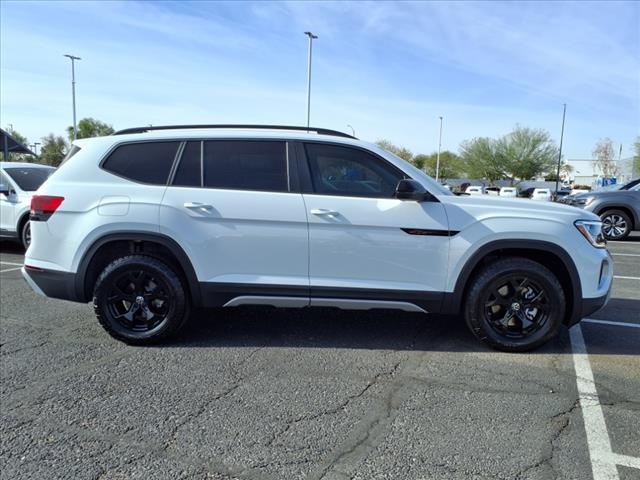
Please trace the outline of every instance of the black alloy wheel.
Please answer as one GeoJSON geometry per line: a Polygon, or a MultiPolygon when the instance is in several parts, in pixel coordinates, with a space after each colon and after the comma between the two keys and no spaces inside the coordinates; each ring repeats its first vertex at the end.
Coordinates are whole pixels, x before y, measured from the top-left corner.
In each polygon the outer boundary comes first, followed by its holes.
{"type": "Polygon", "coordinates": [[[127,343],[138,345],[155,343],[170,336],[180,329],[187,319],[189,312],[189,304],[185,289],[179,275],[163,262],[155,258],[142,255],[131,255],[114,260],[104,270],[96,282],[93,301],[96,315],[100,323],[110,335],[127,343]]]}

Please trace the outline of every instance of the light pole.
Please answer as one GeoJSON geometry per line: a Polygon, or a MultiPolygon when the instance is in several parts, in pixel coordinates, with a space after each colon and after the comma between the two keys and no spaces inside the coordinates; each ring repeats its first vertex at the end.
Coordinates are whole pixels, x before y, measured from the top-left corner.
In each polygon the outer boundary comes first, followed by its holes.
{"type": "Polygon", "coordinates": [[[82,58],[68,54],[63,55],[71,60],[72,72],[72,93],[73,115],[73,139],[75,140],[77,137],[76,114],[75,90],[75,60],[80,60],[82,58]]]}
{"type": "Polygon", "coordinates": [[[38,145],[42,144],[39,142],[34,142],[33,147],[34,145],[34,152],[37,157],[37,149],[38,145]]]}
{"type": "Polygon", "coordinates": [[[556,198],[557,200],[557,196],[559,180],[562,154],[563,139],[565,122],[566,110],[566,102],[563,106],[563,117],[562,121],[561,134],[559,150],[559,154],[557,168],[556,183],[555,188],[556,198]]]}
{"type": "Polygon", "coordinates": [[[353,127],[349,124],[347,124],[347,127],[351,129],[352,133],[352,136],[355,137],[355,131],[353,127]]]}
{"type": "Polygon", "coordinates": [[[439,139],[437,155],[436,170],[436,176],[435,180],[438,181],[439,177],[440,156],[441,150],[442,129],[443,123],[443,117],[441,116],[439,117],[440,121],[439,139]]]}
{"type": "Polygon", "coordinates": [[[308,78],[307,101],[307,129],[310,125],[310,106],[311,84],[311,76],[312,54],[312,46],[313,40],[319,37],[308,31],[303,33],[308,36],[309,41],[308,46],[308,78]]]}

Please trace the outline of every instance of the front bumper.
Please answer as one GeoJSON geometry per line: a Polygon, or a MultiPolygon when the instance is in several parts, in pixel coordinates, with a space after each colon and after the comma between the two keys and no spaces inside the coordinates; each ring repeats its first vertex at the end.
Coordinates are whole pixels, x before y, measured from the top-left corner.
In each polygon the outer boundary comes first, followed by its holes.
{"type": "Polygon", "coordinates": [[[27,267],[23,267],[21,271],[24,278],[27,283],[36,293],[52,298],[75,301],[80,301],[77,296],[76,291],[76,274],[72,272],[67,272],[52,270],[35,269],[27,267]]]}

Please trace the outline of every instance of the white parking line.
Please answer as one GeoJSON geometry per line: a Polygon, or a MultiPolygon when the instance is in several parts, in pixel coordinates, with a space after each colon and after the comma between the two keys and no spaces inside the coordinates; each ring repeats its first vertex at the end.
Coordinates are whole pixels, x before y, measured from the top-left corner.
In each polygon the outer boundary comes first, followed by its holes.
{"type": "Polygon", "coordinates": [[[8,269],[0,270],[0,273],[9,272],[19,270],[21,270],[22,267],[15,267],[17,268],[12,268],[8,269]]]}
{"type": "Polygon", "coordinates": [[[594,319],[590,319],[586,318],[588,319],[583,319],[582,322],[597,324],[601,324],[626,327],[640,328],[640,324],[637,324],[625,322],[619,322],[603,320],[594,319]]]}
{"type": "Polygon", "coordinates": [[[637,280],[640,280],[640,277],[624,276],[618,276],[614,275],[614,278],[619,279],[637,280]]]}
{"type": "Polygon", "coordinates": [[[623,244],[628,244],[639,245],[640,247],[640,242],[636,241],[615,241],[610,243],[612,244],[610,245],[623,244]]]}
{"type": "Polygon", "coordinates": [[[640,254],[636,254],[620,253],[611,253],[612,255],[619,256],[625,256],[636,257],[640,257],[640,254]]]}
{"type": "Polygon", "coordinates": [[[570,329],[570,336],[580,404],[586,432],[588,448],[592,466],[593,480],[618,480],[619,478],[603,413],[600,403],[580,325],[577,325],[570,329]]]}
{"type": "Polygon", "coordinates": [[[622,466],[640,469],[640,458],[628,456],[629,455],[623,455],[612,453],[611,456],[611,461],[616,464],[622,466]]]}
{"type": "Polygon", "coordinates": [[[0,264],[11,265],[20,266],[24,265],[21,263],[17,263],[2,261],[0,261],[0,264]]]}

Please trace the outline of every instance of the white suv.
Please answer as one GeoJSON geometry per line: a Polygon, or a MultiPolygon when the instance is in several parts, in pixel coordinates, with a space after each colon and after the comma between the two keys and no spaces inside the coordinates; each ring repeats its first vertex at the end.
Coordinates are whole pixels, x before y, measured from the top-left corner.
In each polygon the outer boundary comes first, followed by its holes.
{"type": "Polygon", "coordinates": [[[21,242],[24,247],[28,248],[31,238],[29,216],[31,198],[35,192],[50,175],[56,170],[52,167],[31,163],[7,162],[0,162],[0,238],[7,238],[21,242]]]}
{"type": "Polygon", "coordinates": [[[35,291],[51,297],[83,302],[91,300],[100,323],[112,336],[132,344],[147,344],[173,335],[187,321],[191,307],[231,307],[248,304],[281,307],[321,306],[348,309],[394,309],[420,313],[462,314],[475,337],[496,348],[514,351],[533,349],[553,337],[562,325],[571,325],[604,305],[611,287],[612,267],[597,215],[564,205],[537,204],[491,197],[453,195],[425,174],[389,152],[337,131],[296,127],[232,126],[173,127],[132,128],[107,137],[76,141],[70,157],[38,191],[31,204],[32,242],[25,259],[24,277],[35,291]]]}

